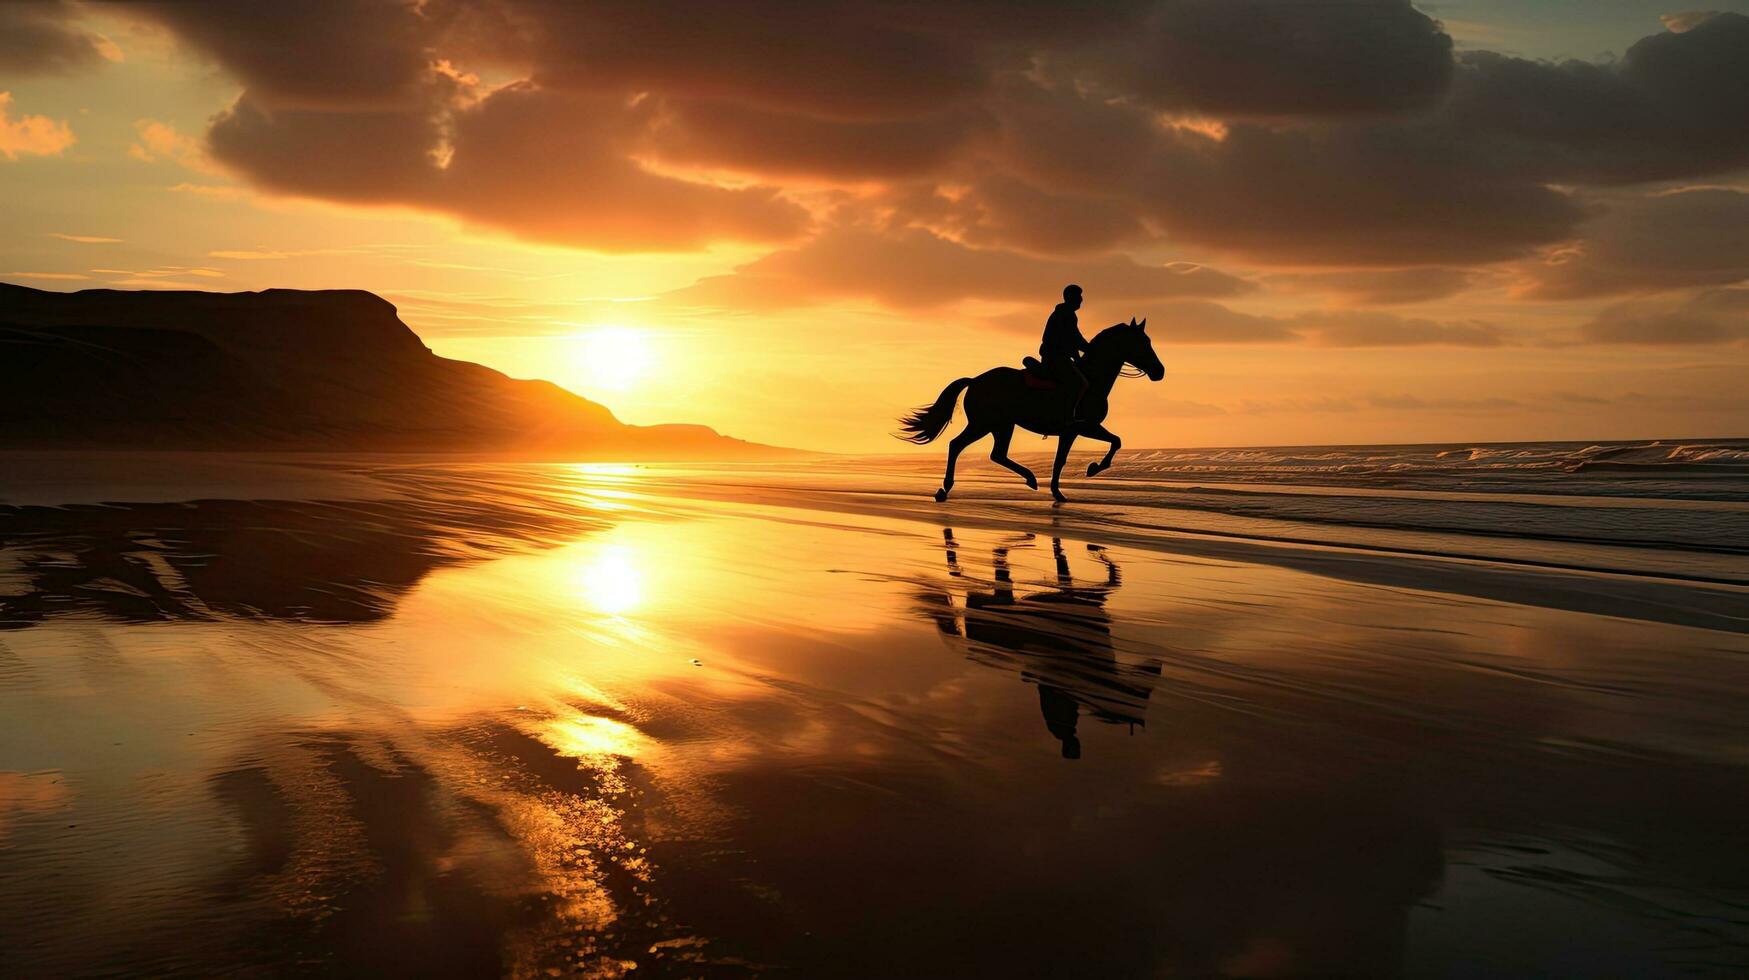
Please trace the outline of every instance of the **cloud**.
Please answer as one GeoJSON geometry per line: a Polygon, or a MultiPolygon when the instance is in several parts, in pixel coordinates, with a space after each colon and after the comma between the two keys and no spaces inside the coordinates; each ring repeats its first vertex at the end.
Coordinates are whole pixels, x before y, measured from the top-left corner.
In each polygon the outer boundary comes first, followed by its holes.
{"type": "Polygon", "coordinates": [[[197,171],[211,174],[217,172],[217,168],[208,156],[201,141],[178,131],[172,124],[147,118],[136,121],[135,125],[138,141],[129,146],[127,152],[131,158],[148,163],[167,160],[197,171]]]}
{"type": "Polygon", "coordinates": [[[971,141],[989,131],[993,124],[987,113],[959,110],[895,120],[844,120],[768,110],[720,100],[666,100],[652,132],[652,152],[666,162],[743,171],[758,174],[844,181],[917,176],[942,171],[971,141]]]}
{"type": "Polygon", "coordinates": [[[1749,341],[1749,288],[1722,288],[1706,290],[1680,300],[1630,301],[1608,307],[1580,327],[1580,337],[1590,343],[1650,346],[1687,346],[1733,344],[1749,341]]]}
{"type": "Polygon", "coordinates": [[[1267,281],[1270,286],[1296,292],[1307,292],[1325,295],[1346,306],[1364,306],[1418,303],[1447,297],[1468,289],[1478,276],[1470,269],[1442,267],[1419,267],[1402,269],[1350,270],[1304,273],[1286,273],[1270,276],[1267,281]]]}
{"type": "Polygon", "coordinates": [[[626,136],[649,112],[635,100],[562,94],[523,85],[505,87],[468,106],[457,104],[453,82],[432,77],[425,103],[341,110],[271,109],[244,96],[216,120],[209,135],[212,157],[271,190],[363,204],[396,204],[425,208],[531,239],[615,251],[696,249],[721,240],[780,242],[794,237],[806,226],[806,212],[765,186],[731,188],[665,176],[646,169],[626,152],[626,136]]]}
{"type": "Polygon", "coordinates": [[[49,233],[49,236],[66,241],[83,244],[113,244],[122,242],[122,239],[111,237],[80,235],[61,233],[49,233]]]}
{"type": "Polygon", "coordinates": [[[1429,105],[1442,95],[1453,74],[1452,41],[1439,24],[1404,0],[1340,3],[1311,0],[1171,0],[1155,5],[1142,30],[1097,52],[1089,69],[1120,91],[1162,108],[1185,109],[1216,116],[1292,116],[1395,112],[1429,105]]]}
{"type": "MultiPolygon", "coordinates": [[[[1493,324],[1479,321],[1443,321],[1402,317],[1388,312],[1308,310],[1286,315],[1246,313],[1209,300],[1178,299],[1153,302],[1136,315],[1147,315],[1150,335],[1157,343],[1203,345],[1266,344],[1282,343],[1335,348],[1408,347],[1428,346],[1490,348],[1507,344],[1510,338],[1493,324]]],[[[1040,327],[1031,318],[998,318],[987,322],[1000,329],[1022,334],[1036,332],[1040,327]]]]}
{"type": "MultiPolygon", "coordinates": [[[[893,234],[920,227],[985,249],[1033,256],[1090,255],[1165,239],[1184,256],[1305,267],[1461,266],[1521,259],[1576,236],[1598,187],[1697,178],[1749,166],[1749,17],[1678,17],[1612,62],[1537,62],[1479,50],[1453,54],[1450,36],[1406,0],[1122,0],[1096,5],[751,0],[736,4],[320,1],[313,4],[140,3],[127,8],[162,23],[237,79],[245,91],[208,131],[211,156],[257,187],[329,200],[421,208],[532,239],[606,250],[696,250],[724,240],[777,244],[797,240],[832,209],[862,208],[893,234]]],[[[1459,281],[1426,276],[1395,294],[1432,296],[1459,281]]]]}
{"type": "Polygon", "coordinates": [[[1665,14],[1660,16],[1661,23],[1672,33],[1682,33],[1692,29],[1705,21],[1717,16],[1722,12],[1715,10],[1699,10],[1665,14]]]}
{"type": "Polygon", "coordinates": [[[537,65],[533,78],[542,85],[594,92],[654,91],[684,99],[719,99],[825,118],[866,120],[910,118],[973,102],[987,85],[988,71],[976,58],[976,30],[989,27],[1001,8],[987,5],[988,19],[957,21],[953,11],[931,12],[931,4],[877,4],[779,1],[703,4],[667,1],[581,5],[526,0],[504,4],[527,27],[526,55],[537,65]]]}
{"type": "Polygon", "coordinates": [[[289,108],[379,108],[410,105],[419,101],[439,22],[414,4],[392,0],[303,0],[297,3],[244,3],[168,1],[130,3],[128,12],[158,21],[171,30],[180,41],[216,61],[246,86],[255,105],[289,108]]]}
{"type": "Polygon", "coordinates": [[[1487,52],[1466,53],[1451,105],[1443,112],[1445,124],[1457,137],[1483,141],[1494,157],[1537,179],[1612,184],[1678,179],[1723,172],[1749,165],[1749,16],[1720,13],[1680,33],[1666,32],[1645,37],[1631,46],[1616,64],[1535,62],[1487,52]]]}
{"type": "MultiPolygon", "coordinates": [[[[95,273],[125,277],[117,282],[128,283],[135,283],[182,277],[192,277],[206,279],[222,278],[226,275],[218,270],[202,267],[172,266],[164,266],[146,270],[130,270],[101,268],[89,270],[95,273]]],[[[209,287],[196,285],[188,287],[200,289],[209,287]]]]}
{"type": "Polygon", "coordinates": [[[1047,255],[1079,255],[1099,252],[1153,238],[1130,206],[1122,199],[1106,196],[1053,193],[1012,176],[992,175],[971,184],[945,217],[947,226],[969,243],[991,247],[1006,247],[1047,255]]]}
{"type": "Polygon", "coordinates": [[[1726,285],[1749,279],[1749,193],[1726,188],[1695,188],[1627,200],[1583,229],[1584,238],[1553,251],[1522,269],[1529,279],[1519,294],[1532,299],[1560,300],[1638,292],[1653,292],[1709,285],[1726,285]]]}
{"type": "Polygon", "coordinates": [[[1421,318],[1403,318],[1390,313],[1357,311],[1339,312],[1307,311],[1288,318],[1315,345],[1333,347],[1392,347],[1415,346],[1490,347],[1500,346],[1506,341],[1498,327],[1483,321],[1437,321],[1421,318]]]}
{"type": "Polygon", "coordinates": [[[68,73],[94,66],[106,60],[119,60],[119,51],[104,37],[84,30],[77,25],[80,10],[65,0],[8,0],[0,5],[0,70],[18,75],[68,73]]]}
{"type": "Polygon", "coordinates": [[[66,122],[54,120],[42,115],[20,115],[15,119],[10,117],[10,109],[13,99],[9,92],[0,91],[0,155],[12,162],[25,155],[53,156],[61,153],[77,141],[66,122]]]}
{"type": "Polygon", "coordinates": [[[207,253],[208,257],[233,260],[275,260],[289,258],[314,253],[307,251],[289,251],[274,249],[255,249],[253,250],[214,250],[207,253]]]}
{"type": "Polygon", "coordinates": [[[1487,157],[1478,146],[1466,147],[1434,131],[1395,126],[1345,126],[1317,129],[1284,129],[1245,125],[1232,127],[1223,140],[1181,129],[1154,155],[1138,195],[1150,216],[1176,237],[1266,262],[1368,265],[1494,261],[1521,255],[1533,246],[1565,237],[1584,212],[1569,194],[1524,178],[1487,157]]]}
{"type": "Polygon", "coordinates": [[[830,230],[801,246],[772,252],[725,275],[706,278],[689,287],[667,294],[663,299],[676,304],[764,309],[802,306],[846,299],[870,300],[892,308],[917,309],[970,300],[1054,302],[1063,285],[1076,281],[1101,302],[1154,300],[1167,297],[1236,295],[1252,288],[1244,279],[1194,264],[1147,265],[1119,255],[1074,262],[1028,256],[1015,252],[971,248],[919,229],[887,230],[863,227],[843,227],[830,230]]]}
{"type": "Polygon", "coordinates": [[[1373,393],[1350,397],[1294,398],[1267,400],[1247,400],[1230,410],[1235,414],[1271,414],[1346,413],[1383,410],[1393,412],[1429,412],[1443,414],[1469,414],[1482,415],[1524,411],[1528,407],[1523,401],[1502,397],[1466,398],[1462,397],[1428,397],[1405,393],[1373,393]]]}

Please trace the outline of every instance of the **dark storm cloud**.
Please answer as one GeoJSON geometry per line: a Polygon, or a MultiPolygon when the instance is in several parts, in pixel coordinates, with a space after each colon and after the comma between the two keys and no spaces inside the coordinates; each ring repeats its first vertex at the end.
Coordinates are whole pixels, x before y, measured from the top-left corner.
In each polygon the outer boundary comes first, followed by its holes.
{"type": "Polygon", "coordinates": [[[699,4],[680,0],[615,0],[590,4],[513,0],[505,6],[528,25],[537,83],[597,91],[656,91],[682,98],[717,98],[843,119],[901,119],[973,101],[986,85],[987,75],[974,57],[972,36],[961,32],[916,30],[905,21],[902,7],[793,0],[699,4]]]}
{"type": "Polygon", "coordinates": [[[434,49],[441,25],[401,0],[300,0],[294,3],[217,0],[150,0],[121,8],[158,20],[188,46],[211,57],[237,77],[257,105],[320,107],[352,107],[403,104],[418,100],[430,63],[438,56],[434,49]]]}
{"type": "Polygon", "coordinates": [[[530,0],[247,4],[190,0],[127,6],[157,20],[237,77],[246,94],[211,130],[214,155],[247,180],[311,196],[428,208],[538,239],[598,248],[696,248],[719,238],[778,242],[808,227],[796,203],[823,186],[855,187],[868,208],[885,207],[901,192],[915,205],[882,226],[901,233],[907,222],[989,250],[1081,256],[1163,236],[1179,251],[1297,266],[1459,266],[1520,258],[1577,236],[1594,186],[1698,178],[1749,166],[1749,17],[1684,17],[1607,64],[1534,62],[1478,51],[1455,57],[1439,24],[1400,0],[1176,0],[1088,5],[989,2],[864,4],[767,0],[728,4],[530,0]],[[675,176],[722,171],[750,177],[754,186],[735,189],[675,176]],[[522,80],[495,90],[466,73],[522,80]]]}
{"type": "Polygon", "coordinates": [[[88,67],[104,60],[101,51],[102,39],[77,25],[79,10],[64,0],[7,0],[0,3],[0,71],[22,74],[63,73],[88,67]]]}
{"type": "Polygon", "coordinates": [[[438,148],[437,105],[352,109],[336,111],[264,106],[247,93],[214,119],[208,134],[211,155],[217,161],[250,177],[257,184],[282,192],[361,203],[426,200],[436,177],[433,154],[438,148]]]}
{"type": "Polygon", "coordinates": [[[1152,154],[1149,171],[1136,191],[1139,205],[1174,237],[1268,262],[1350,265],[1494,261],[1521,255],[1534,245],[1564,238],[1585,212],[1569,194],[1523,177],[1478,149],[1426,128],[1390,124],[1307,128],[1274,128],[1246,124],[1233,126],[1221,140],[1191,130],[1177,130],[1152,154]]]}
{"type": "Polygon", "coordinates": [[[1628,183],[1699,176],[1749,166],[1749,16],[1720,13],[1681,33],[1664,32],[1641,39],[1615,64],[1533,62],[1482,51],[1465,55],[1463,72],[1443,122],[1460,136],[1485,141],[1499,159],[1538,179],[1603,183],[1628,183]]]}
{"type": "Polygon", "coordinates": [[[1440,98],[1453,73],[1452,40],[1436,22],[1404,0],[1168,0],[1157,5],[1140,33],[1114,44],[1086,69],[1096,77],[1108,79],[1112,87],[1156,106],[1222,117],[1332,115],[1399,111],[1428,105],[1440,98]]]}
{"type": "Polygon", "coordinates": [[[1527,267],[1533,282],[1521,292],[1530,298],[1559,300],[1635,292],[1653,292],[1707,285],[1727,285],[1749,279],[1749,193],[1726,188],[1695,188],[1625,201],[1583,229],[1584,238],[1527,267]]]}
{"type": "Polygon", "coordinates": [[[534,239],[624,251],[699,248],[717,240],[779,241],[794,237],[805,227],[806,214],[765,187],[725,188],[666,177],[644,170],[626,155],[626,143],[646,113],[624,99],[551,93],[527,86],[507,87],[472,105],[452,108],[443,93],[453,84],[440,77],[429,83],[435,95],[410,108],[327,110],[261,108],[246,95],[216,120],[209,135],[214,159],[277,191],[361,203],[396,203],[428,208],[534,239]]]}

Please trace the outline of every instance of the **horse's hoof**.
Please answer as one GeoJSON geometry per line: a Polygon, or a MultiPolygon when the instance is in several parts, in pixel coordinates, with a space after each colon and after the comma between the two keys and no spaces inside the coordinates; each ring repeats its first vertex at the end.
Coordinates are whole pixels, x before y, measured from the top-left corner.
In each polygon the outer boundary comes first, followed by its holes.
{"type": "Polygon", "coordinates": [[[1039,485],[1036,479],[1037,478],[1029,477],[1025,481],[1029,488],[1030,489],[1035,491],[1039,489],[1039,485]]]}
{"type": "Polygon", "coordinates": [[[1068,498],[1058,491],[1053,490],[1052,493],[1055,503],[1060,504],[1068,502],[1068,498]]]}
{"type": "Polygon", "coordinates": [[[935,491],[934,498],[936,502],[941,503],[946,502],[948,495],[948,491],[946,488],[942,488],[935,491]]]}
{"type": "Polygon", "coordinates": [[[1089,463],[1087,471],[1087,476],[1091,478],[1103,470],[1099,463],[1097,461],[1089,463]]]}

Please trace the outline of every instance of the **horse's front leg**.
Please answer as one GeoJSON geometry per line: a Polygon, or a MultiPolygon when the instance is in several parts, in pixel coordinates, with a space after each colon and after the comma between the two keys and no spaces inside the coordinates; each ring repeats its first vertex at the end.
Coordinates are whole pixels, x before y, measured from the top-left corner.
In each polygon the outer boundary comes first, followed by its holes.
{"type": "Polygon", "coordinates": [[[1112,467],[1115,454],[1121,447],[1121,440],[1116,434],[1112,433],[1101,424],[1094,424],[1083,424],[1080,428],[1080,434],[1093,438],[1108,442],[1109,448],[1103,459],[1089,464],[1087,475],[1091,477],[1112,467]]]}
{"type": "Polygon", "coordinates": [[[1061,503],[1067,500],[1060,490],[1059,484],[1061,473],[1065,464],[1076,436],[1076,432],[1072,430],[1063,433],[1059,438],[1059,442],[1053,468],[1050,486],[1053,497],[1057,503],[1061,503]]]}

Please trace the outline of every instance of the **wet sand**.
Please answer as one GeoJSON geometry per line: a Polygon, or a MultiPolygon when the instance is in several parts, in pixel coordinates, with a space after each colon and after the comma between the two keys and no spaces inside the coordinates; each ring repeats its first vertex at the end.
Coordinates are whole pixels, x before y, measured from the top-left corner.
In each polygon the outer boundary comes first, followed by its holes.
{"type": "Polygon", "coordinates": [[[971,483],[967,499],[940,509],[893,489],[845,491],[817,472],[302,461],[319,472],[274,489],[239,480],[132,496],[89,471],[79,492],[1,495],[0,618],[0,964],[14,975],[282,973],[647,976],[1709,976],[1749,969],[1749,852],[1742,847],[1749,644],[1734,554],[1711,553],[1704,582],[1663,573],[1705,561],[1633,552],[1641,568],[1586,569],[1618,543],[1506,544],[1506,553],[1455,555],[1400,538],[1332,543],[1275,540],[1233,517],[1176,512],[1167,531],[1106,503],[1064,512],[971,483]]]}

